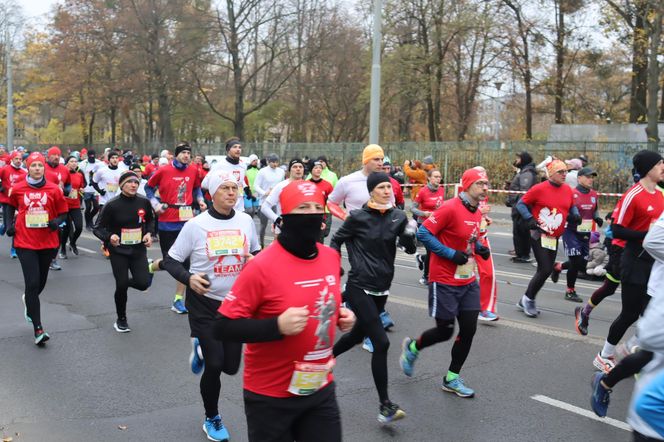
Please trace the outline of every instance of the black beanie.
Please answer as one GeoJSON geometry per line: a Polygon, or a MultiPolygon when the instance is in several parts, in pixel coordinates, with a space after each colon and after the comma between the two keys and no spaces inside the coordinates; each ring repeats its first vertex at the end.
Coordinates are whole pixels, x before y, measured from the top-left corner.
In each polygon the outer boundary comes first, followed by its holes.
{"type": "Polygon", "coordinates": [[[184,151],[189,151],[191,154],[191,148],[189,144],[185,142],[186,143],[181,143],[176,146],[175,151],[175,157],[177,157],[180,153],[184,151]]]}
{"type": "Polygon", "coordinates": [[[290,173],[291,167],[295,164],[301,164],[304,168],[304,164],[302,160],[297,158],[295,159],[291,159],[288,165],[288,170],[290,173]]]}
{"type": "Polygon", "coordinates": [[[375,172],[370,174],[367,178],[367,188],[369,192],[372,192],[375,187],[384,182],[391,182],[389,177],[386,173],[382,172],[375,172]]]}
{"type": "Polygon", "coordinates": [[[657,152],[649,150],[642,150],[637,153],[633,158],[633,164],[636,171],[641,178],[644,178],[653,167],[662,160],[662,156],[657,152]]]}
{"type": "Polygon", "coordinates": [[[527,165],[533,162],[532,156],[528,153],[528,152],[524,151],[518,154],[521,160],[520,166],[522,167],[527,165]]]}
{"type": "Polygon", "coordinates": [[[131,170],[127,170],[120,175],[118,184],[120,189],[122,189],[123,185],[128,181],[133,179],[139,182],[140,184],[140,179],[136,173],[131,170]]]}
{"type": "Polygon", "coordinates": [[[233,146],[241,144],[240,140],[236,138],[232,138],[234,139],[230,139],[226,144],[225,149],[227,153],[233,146]]]}

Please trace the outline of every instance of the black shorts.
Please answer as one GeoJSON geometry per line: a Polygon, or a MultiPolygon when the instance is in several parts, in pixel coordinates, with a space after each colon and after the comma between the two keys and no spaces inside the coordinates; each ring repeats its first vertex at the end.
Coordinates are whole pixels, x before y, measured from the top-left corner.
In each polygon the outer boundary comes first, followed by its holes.
{"type": "Polygon", "coordinates": [[[431,317],[444,320],[450,320],[456,318],[461,311],[467,311],[480,310],[480,290],[477,281],[472,282],[472,283],[460,286],[445,285],[445,284],[433,282],[429,284],[429,313],[431,317]]]}
{"type": "Polygon", "coordinates": [[[295,440],[299,442],[338,442],[342,440],[341,433],[341,420],[335,392],[335,384],[333,382],[311,395],[279,398],[256,394],[245,389],[243,394],[249,441],[254,442],[272,441],[277,442],[291,442],[295,440]]]}
{"type": "Polygon", "coordinates": [[[611,244],[609,251],[609,260],[605,268],[607,272],[607,278],[614,282],[619,283],[621,274],[621,263],[622,255],[624,248],[616,245],[611,244]]]}
{"type": "Polygon", "coordinates": [[[198,294],[189,288],[186,291],[185,306],[189,312],[188,317],[191,333],[190,337],[206,338],[213,339],[213,328],[215,323],[220,317],[218,310],[222,302],[198,294]]]}
{"type": "Polygon", "coordinates": [[[162,253],[162,258],[166,258],[170,249],[175,242],[181,230],[172,231],[160,230],[158,231],[160,248],[162,253]]]}

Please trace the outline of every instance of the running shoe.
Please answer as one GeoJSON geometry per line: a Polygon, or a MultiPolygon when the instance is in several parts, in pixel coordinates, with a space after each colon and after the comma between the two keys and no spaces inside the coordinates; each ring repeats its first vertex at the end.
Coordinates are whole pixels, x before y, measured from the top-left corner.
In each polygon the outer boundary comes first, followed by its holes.
{"type": "Polygon", "coordinates": [[[192,338],[192,350],[189,359],[191,370],[194,374],[200,374],[204,367],[204,360],[202,352],[198,338],[192,338]]]}
{"type": "Polygon", "coordinates": [[[229,433],[223,423],[220,414],[211,419],[207,417],[203,424],[203,430],[206,435],[208,440],[218,442],[225,441],[229,441],[230,438],[229,433]]]}
{"type": "Polygon", "coordinates": [[[380,315],[381,322],[384,329],[387,330],[394,326],[395,324],[391,317],[387,311],[383,311],[380,315]]]}
{"type": "Polygon", "coordinates": [[[150,258],[148,258],[148,281],[147,288],[143,291],[147,291],[151,286],[152,285],[154,276],[153,265],[154,260],[150,258]]]}
{"type": "Polygon", "coordinates": [[[419,354],[415,354],[410,348],[410,345],[413,339],[409,337],[405,337],[402,343],[402,353],[400,357],[400,364],[404,374],[410,377],[413,375],[414,369],[414,364],[419,354]]]}
{"type": "Polygon", "coordinates": [[[69,246],[70,249],[73,254],[77,256],[79,255],[79,250],[78,252],[77,245],[75,243],[71,243],[69,246]]]}
{"type": "Polygon", "coordinates": [[[0,224],[0,236],[1,236],[5,235],[6,231],[6,227],[5,224],[0,224]]]}
{"type": "Polygon", "coordinates": [[[567,300],[573,302],[582,303],[583,299],[577,294],[575,290],[571,290],[573,291],[566,291],[565,296],[565,300],[567,300]]]}
{"type": "Polygon", "coordinates": [[[66,251],[62,250],[58,253],[58,259],[67,259],[66,251]]]}
{"type": "Polygon", "coordinates": [[[126,333],[131,331],[131,330],[128,325],[126,318],[118,318],[114,324],[114,327],[117,332],[122,333],[126,333]]]}
{"type": "Polygon", "coordinates": [[[553,270],[550,276],[551,280],[555,283],[557,283],[559,279],[560,274],[562,271],[562,265],[559,261],[554,264],[553,270]]]}
{"type": "Polygon", "coordinates": [[[575,308],[575,327],[578,334],[585,336],[588,334],[588,327],[589,317],[583,313],[584,308],[579,306],[575,308]]]}
{"type": "Polygon", "coordinates": [[[597,416],[604,417],[607,415],[608,408],[610,401],[610,394],[612,390],[605,387],[601,382],[604,378],[605,374],[601,372],[597,372],[593,375],[591,384],[592,388],[592,393],[590,401],[591,403],[591,407],[597,416]]]}
{"type": "Polygon", "coordinates": [[[496,314],[490,311],[486,310],[481,312],[478,316],[478,320],[482,321],[487,322],[497,321],[499,318],[496,314]]]}
{"type": "Polygon", "coordinates": [[[535,300],[531,300],[527,298],[524,304],[523,298],[517,302],[517,307],[523,311],[526,316],[533,318],[539,316],[539,311],[537,310],[535,300]]]}
{"type": "Polygon", "coordinates": [[[473,398],[475,393],[474,390],[466,386],[465,385],[463,379],[459,377],[453,380],[448,382],[445,376],[441,388],[442,390],[447,392],[454,393],[458,396],[464,398],[473,398]]]}
{"type": "Polygon", "coordinates": [[[362,348],[370,353],[372,353],[374,352],[374,348],[370,338],[366,337],[365,337],[362,344],[362,348]]]}
{"type": "Polygon", "coordinates": [[[416,256],[415,256],[418,266],[418,268],[421,272],[424,268],[424,260],[426,256],[427,255],[416,254],[416,256]]]}
{"type": "Polygon", "coordinates": [[[173,303],[170,310],[178,314],[185,314],[189,312],[186,308],[182,299],[178,299],[173,302],[173,303]]]}
{"type": "Polygon", "coordinates": [[[379,410],[378,421],[381,423],[389,423],[406,417],[406,413],[396,404],[392,402],[387,403],[389,404],[381,404],[379,410]]]}
{"type": "Polygon", "coordinates": [[[46,332],[40,327],[39,327],[35,330],[34,334],[35,340],[34,339],[35,344],[39,346],[44,345],[46,341],[50,340],[50,335],[46,332]]]}
{"type": "Polygon", "coordinates": [[[27,311],[27,305],[25,299],[25,294],[22,295],[22,300],[24,307],[24,316],[25,320],[29,323],[32,323],[32,319],[28,316],[27,311]]]}
{"type": "Polygon", "coordinates": [[[601,356],[601,350],[596,356],[593,362],[594,367],[601,371],[602,373],[607,374],[615,367],[616,363],[614,356],[606,357],[601,356]]]}
{"type": "Polygon", "coordinates": [[[10,258],[12,259],[16,259],[17,257],[16,249],[13,247],[11,247],[10,250],[10,258]]]}
{"type": "Polygon", "coordinates": [[[58,271],[62,269],[62,268],[59,264],[55,258],[51,263],[49,267],[50,270],[58,271]]]}
{"type": "Polygon", "coordinates": [[[515,257],[517,256],[510,258],[511,262],[515,263],[519,263],[526,264],[532,262],[532,259],[529,257],[515,257]]]}
{"type": "Polygon", "coordinates": [[[419,278],[419,283],[422,285],[427,285],[428,283],[427,279],[423,277],[419,278]]]}

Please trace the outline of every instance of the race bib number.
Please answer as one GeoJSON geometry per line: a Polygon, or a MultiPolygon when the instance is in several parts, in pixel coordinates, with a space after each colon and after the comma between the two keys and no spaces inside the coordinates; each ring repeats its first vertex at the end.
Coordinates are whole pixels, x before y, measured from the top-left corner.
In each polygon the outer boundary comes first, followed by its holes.
{"type": "Polygon", "coordinates": [[[480,228],[480,233],[486,233],[487,231],[488,223],[486,219],[486,218],[483,217],[481,221],[480,228]]]}
{"type": "Polygon", "coordinates": [[[191,206],[182,206],[178,208],[179,221],[186,221],[194,217],[193,212],[193,211],[191,206]]]}
{"type": "Polygon", "coordinates": [[[48,211],[40,209],[31,210],[26,213],[25,220],[27,228],[44,228],[48,226],[48,211]]]}
{"type": "Polygon", "coordinates": [[[210,259],[227,255],[244,255],[244,236],[240,230],[223,230],[217,231],[208,232],[206,242],[207,254],[210,259]]]}
{"type": "Polygon", "coordinates": [[[70,199],[78,199],[78,190],[74,189],[73,189],[69,192],[68,197],[70,199]]]}
{"type": "Polygon", "coordinates": [[[121,231],[121,236],[120,243],[123,245],[133,245],[140,244],[142,240],[142,229],[140,228],[128,229],[130,228],[122,228],[121,231]]]}
{"type": "Polygon", "coordinates": [[[593,225],[593,220],[591,219],[583,219],[581,224],[577,227],[577,232],[584,233],[589,233],[592,231],[593,225]]]}
{"type": "Polygon", "coordinates": [[[313,394],[321,388],[328,384],[328,376],[334,365],[334,358],[332,358],[326,363],[295,362],[295,366],[288,390],[291,393],[300,396],[305,396],[313,394]]]}
{"type": "Polygon", "coordinates": [[[469,258],[468,263],[461,265],[457,265],[454,276],[455,279],[459,279],[463,280],[472,278],[474,276],[475,262],[474,258],[469,258]]]}
{"type": "Polygon", "coordinates": [[[542,235],[541,238],[541,246],[546,249],[551,250],[557,250],[557,238],[547,235],[542,235]]]}
{"type": "Polygon", "coordinates": [[[108,183],[106,186],[106,191],[112,193],[113,193],[117,192],[118,188],[118,184],[116,183],[108,183]]]}

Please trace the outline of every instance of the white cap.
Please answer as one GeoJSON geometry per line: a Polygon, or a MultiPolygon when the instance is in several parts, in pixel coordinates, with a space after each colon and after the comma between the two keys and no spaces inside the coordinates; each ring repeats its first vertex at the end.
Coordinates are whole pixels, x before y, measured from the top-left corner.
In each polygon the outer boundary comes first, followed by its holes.
{"type": "Polygon", "coordinates": [[[159,163],[158,163],[160,166],[169,164],[168,163],[168,159],[164,157],[160,157],[162,158],[159,158],[159,163]]]}
{"type": "Polygon", "coordinates": [[[211,196],[213,196],[221,185],[228,182],[235,184],[239,186],[237,178],[233,173],[226,171],[221,171],[217,172],[213,172],[209,174],[208,183],[208,190],[211,196]]]}
{"type": "Polygon", "coordinates": [[[165,158],[169,155],[169,151],[166,149],[165,149],[161,151],[160,156],[160,157],[165,158]]]}
{"type": "Polygon", "coordinates": [[[248,158],[248,162],[250,163],[254,161],[258,160],[258,156],[255,154],[251,154],[248,158]]]}

